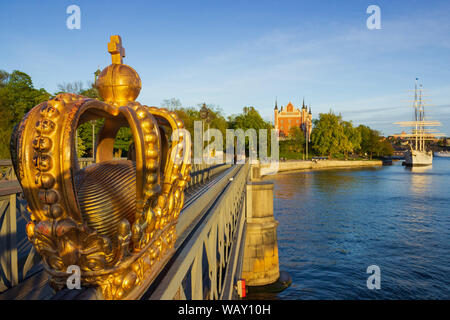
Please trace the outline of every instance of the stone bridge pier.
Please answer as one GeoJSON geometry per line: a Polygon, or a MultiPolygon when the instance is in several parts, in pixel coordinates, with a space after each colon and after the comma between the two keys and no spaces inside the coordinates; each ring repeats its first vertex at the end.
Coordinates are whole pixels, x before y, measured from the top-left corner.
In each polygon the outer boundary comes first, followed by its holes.
{"type": "Polygon", "coordinates": [[[274,194],[274,182],[261,179],[260,166],[251,166],[251,178],[247,185],[247,216],[246,220],[247,224],[243,265],[242,278],[246,280],[246,284],[249,288],[249,292],[275,292],[280,291],[290,285],[290,276],[286,273],[280,272],[279,265],[277,238],[277,227],[279,223],[274,218],[273,202],[274,194]]]}

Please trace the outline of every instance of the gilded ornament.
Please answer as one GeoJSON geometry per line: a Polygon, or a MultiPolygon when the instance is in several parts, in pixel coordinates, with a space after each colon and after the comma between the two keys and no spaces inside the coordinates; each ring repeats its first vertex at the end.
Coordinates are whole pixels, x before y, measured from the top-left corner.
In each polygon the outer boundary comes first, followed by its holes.
{"type": "Polygon", "coordinates": [[[170,145],[166,132],[182,129],[184,125],[175,113],[154,107],[147,107],[135,101],[141,89],[141,80],[136,71],[122,62],[125,53],[120,36],[111,36],[108,48],[112,58],[112,64],[105,68],[97,78],[96,85],[104,102],[74,94],[63,93],[33,108],[22,120],[13,133],[11,140],[11,153],[15,171],[28,203],[31,219],[25,228],[28,238],[42,258],[45,269],[50,276],[50,283],[56,291],[65,287],[68,265],[78,265],[81,270],[81,282],[83,286],[97,288],[105,299],[126,299],[134,294],[148,277],[154,277],[173,252],[176,237],[175,226],[184,201],[183,189],[189,179],[190,166],[187,162],[190,156],[190,148],[185,149],[184,135],[180,134],[179,140],[170,145]],[[76,128],[84,121],[106,118],[97,138],[95,163],[83,169],[79,169],[75,146],[76,128]],[[134,143],[131,148],[129,160],[113,160],[113,147],[115,136],[121,126],[130,126],[134,143]],[[180,163],[175,163],[171,156],[173,152],[179,157],[183,155],[180,163]]]}

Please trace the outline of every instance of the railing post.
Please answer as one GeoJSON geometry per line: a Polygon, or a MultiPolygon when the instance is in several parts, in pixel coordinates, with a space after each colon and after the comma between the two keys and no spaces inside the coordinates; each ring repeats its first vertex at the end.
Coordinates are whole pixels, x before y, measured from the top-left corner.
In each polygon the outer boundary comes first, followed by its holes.
{"type": "Polygon", "coordinates": [[[17,239],[17,227],[16,214],[17,216],[16,207],[16,193],[10,195],[9,216],[9,225],[10,241],[11,249],[10,253],[11,273],[11,286],[14,286],[18,284],[18,262],[17,239]]]}

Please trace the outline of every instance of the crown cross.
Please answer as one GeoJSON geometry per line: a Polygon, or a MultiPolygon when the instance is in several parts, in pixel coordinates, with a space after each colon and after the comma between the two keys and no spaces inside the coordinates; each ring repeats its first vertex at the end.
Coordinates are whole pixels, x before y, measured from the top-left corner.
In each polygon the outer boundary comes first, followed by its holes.
{"type": "Polygon", "coordinates": [[[125,50],[123,46],[122,45],[122,41],[120,36],[118,35],[114,35],[110,37],[110,41],[108,44],[108,51],[111,55],[112,60],[112,64],[122,64],[122,58],[125,57],[125,50]]]}

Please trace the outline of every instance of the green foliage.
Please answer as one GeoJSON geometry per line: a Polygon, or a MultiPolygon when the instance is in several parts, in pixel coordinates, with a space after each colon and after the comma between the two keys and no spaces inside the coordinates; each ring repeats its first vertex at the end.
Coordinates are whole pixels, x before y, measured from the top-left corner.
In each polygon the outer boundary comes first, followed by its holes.
{"type": "Polygon", "coordinates": [[[289,134],[289,139],[279,142],[280,158],[293,159],[302,159],[304,155],[305,149],[305,145],[306,141],[304,132],[298,127],[291,127],[289,134]]]}
{"type": "Polygon", "coordinates": [[[0,70],[0,158],[10,158],[9,145],[10,137],[14,126],[20,122],[24,115],[36,105],[51,98],[51,94],[43,89],[34,89],[32,82],[31,77],[25,73],[16,70],[9,74],[6,71],[0,70]]]}
{"type": "MultiPolygon", "coordinates": [[[[78,154],[80,156],[93,157],[92,148],[92,144],[93,138],[97,139],[98,134],[102,127],[105,119],[98,119],[98,120],[86,122],[78,126],[78,144],[82,143],[83,147],[79,150],[78,154]],[[80,154],[80,150],[85,150],[83,155],[80,154]],[[94,130],[94,138],[92,135],[94,130]]],[[[128,152],[130,145],[132,141],[132,135],[130,127],[121,127],[117,134],[114,142],[115,156],[118,157],[127,156],[124,153],[128,152]]],[[[95,143],[99,142],[96,139],[95,143]]]]}
{"type": "Polygon", "coordinates": [[[130,128],[128,127],[121,127],[118,132],[114,143],[114,147],[117,151],[115,156],[120,157],[125,156],[125,154],[122,154],[125,150],[127,153],[132,142],[132,133],[130,128]]]}
{"type": "Polygon", "coordinates": [[[331,157],[347,151],[351,148],[351,144],[347,136],[346,136],[344,127],[342,124],[342,118],[340,115],[336,115],[331,111],[325,114],[323,113],[319,114],[319,119],[313,120],[314,126],[311,134],[312,148],[318,155],[327,155],[331,157]]]}
{"type": "MultiPolygon", "coordinates": [[[[217,106],[213,104],[205,104],[207,111],[207,118],[202,120],[206,123],[205,124],[205,131],[208,127],[211,128],[218,129],[225,140],[226,135],[226,130],[228,127],[227,121],[223,115],[222,110],[217,106]]],[[[201,115],[200,111],[204,104],[196,104],[199,109],[197,116],[199,121],[203,119],[201,115]]],[[[224,139],[223,143],[225,148],[225,141],[224,139]]]]}
{"type": "Polygon", "coordinates": [[[344,133],[347,138],[347,142],[344,146],[344,151],[346,158],[348,158],[348,154],[349,152],[353,153],[361,148],[361,142],[362,140],[361,133],[357,128],[353,127],[353,125],[351,121],[342,121],[342,123],[341,124],[344,130],[344,133]]]}
{"type": "Polygon", "coordinates": [[[255,129],[258,132],[259,129],[271,129],[272,125],[268,122],[264,121],[257,110],[253,106],[248,107],[244,107],[242,113],[238,115],[233,115],[228,118],[229,123],[229,127],[233,129],[243,129],[244,131],[251,128],[255,129]]]}
{"type": "Polygon", "coordinates": [[[374,154],[379,156],[384,155],[383,152],[384,149],[380,140],[381,138],[379,132],[368,127],[369,126],[361,125],[358,128],[361,134],[361,144],[360,153],[363,155],[368,155],[371,160],[374,154]]]}
{"type": "Polygon", "coordinates": [[[78,138],[77,141],[77,156],[78,158],[85,157],[86,155],[86,151],[87,147],[85,145],[82,139],[78,138]]]}
{"type": "MultiPolygon", "coordinates": [[[[242,113],[238,115],[233,115],[228,118],[228,127],[235,130],[238,129],[242,129],[244,132],[249,129],[254,129],[258,138],[257,145],[259,149],[259,137],[260,139],[259,131],[262,129],[267,131],[267,149],[266,151],[269,156],[271,148],[271,136],[270,129],[272,129],[272,125],[264,120],[259,113],[254,107],[250,106],[251,107],[244,107],[242,113]]],[[[247,156],[249,153],[249,140],[246,136],[245,143],[245,147],[247,156]]],[[[259,152],[261,153],[261,149],[259,152]]]]}
{"type": "Polygon", "coordinates": [[[394,149],[391,143],[387,140],[384,140],[379,143],[381,144],[380,151],[377,155],[380,156],[392,156],[394,151],[394,149]]]}
{"type": "Polygon", "coordinates": [[[79,94],[83,96],[95,99],[102,101],[104,101],[103,100],[100,95],[97,88],[93,86],[92,84],[90,88],[81,90],[79,94]]]}
{"type": "MultiPolygon", "coordinates": [[[[197,104],[197,108],[191,107],[182,107],[180,100],[175,98],[165,99],[161,104],[162,107],[165,107],[172,111],[176,112],[181,119],[184,123],[186,130],[188,130],[191,136],[192,142],[194,138],[194,121],[200,121],[204,122],[205,126],[205,131],[208,127],[211,128],[218,129],[222,134],[225,139],[226,135],[226,129],[228,128],[228,124],[222,113],[221,109],[213,104],[205,104],[207,111],[207,116],[204,120],[202,117],[200,111],[203,106],[203,103],[197,104]]],[[[225,141],[223,141],[224,145],[225,148],[225,141]]]]}
{"type": "Polygon", "coordinates": [[[336,115],[331,111],[328,113],[319,115],[319,119],[314,120],[314,126],[311,138],[314,152],[318,155],[326,155],[335,158],[343,158],[348,159],[349,153],[359,153],[360,156],[369,156],[371,160],[374,155],[378,156],[393,155],[393,148],[391,142],[381,137],[380,132],[376,131],[365,125],[354,127],[351,121],[343,121],[341,115],[336,115]]]}

